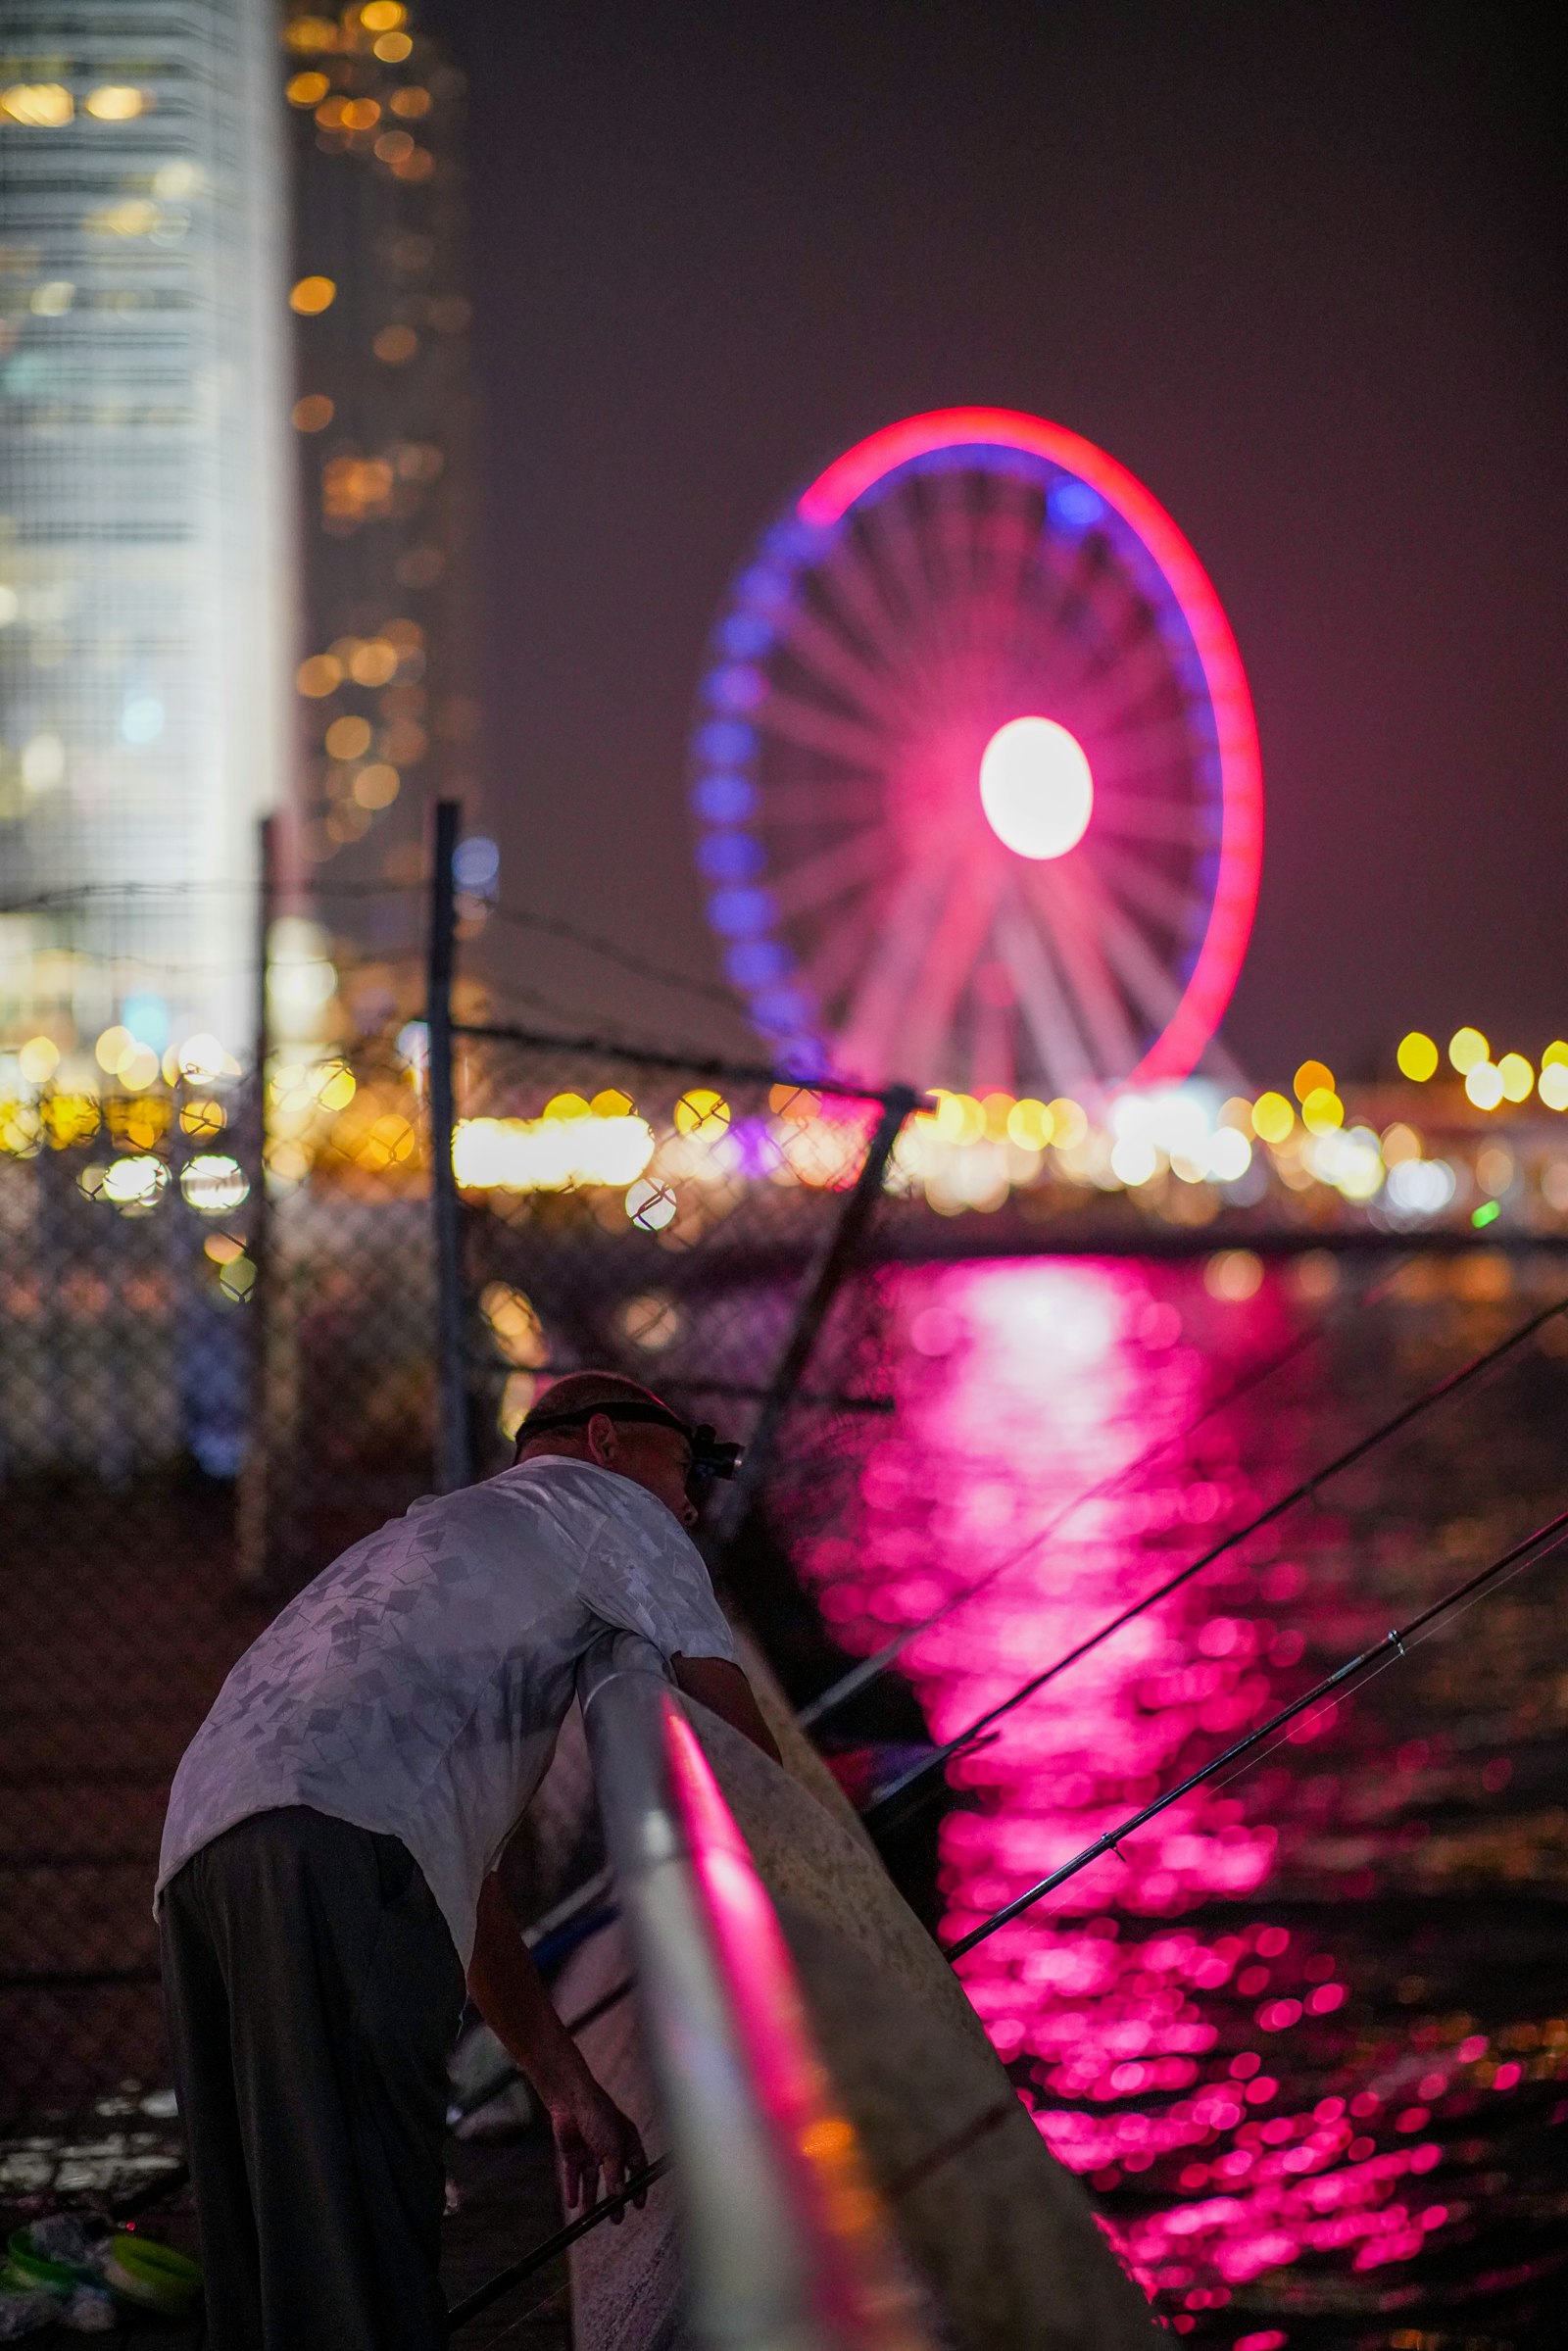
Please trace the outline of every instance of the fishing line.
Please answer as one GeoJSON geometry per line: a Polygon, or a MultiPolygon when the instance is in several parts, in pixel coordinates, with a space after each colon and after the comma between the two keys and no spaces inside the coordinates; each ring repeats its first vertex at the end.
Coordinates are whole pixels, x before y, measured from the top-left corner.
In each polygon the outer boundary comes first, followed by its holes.
{"type": "Polygon", "coordinates": [[[972,1743],[973,1739],[1116,1633],[1232,1550],[1316,1494],[1319,1489],[1495,1365],[1568,1306],[1567,1297],[1537,1312],[1507,1336],[1409,1402],[1390,1418],[1155,1588],[1120,1611],[1003,1699],[977,1716],[970,1725],[875,1793],[862,1816],[869,1820],[972,1743]]]}
{"type": "Polygon", "coordinates": [[[1328,1325],[1321,1325],[1298,1338],[1245,1375],[1180,1429],[1169,1433],[1126,1464],[1068,1499],[1021,1547],[919,1620],[902,1630],[886,1645],[857,1665],[797,1713],[801,1728],[809,1728],[880,1676],[909,1643],[1026,1560],[1079,1509],[1107,1496],[1172,1447],[1190,1442],[1212,1416],[1229,1408],[1323,1338],[1328,1325]]]}
{"type": "Polygon", "coordinates": [[[945,1957],[954,1962],[1104,1853],[1117,1849],[1129,1836],[1227,1767],[1272,1739],[1281,1729],[1348,1684],[1357,1689],[1373,1677],[1369,1670],[1402,1657],[1427,1630],[1519,1567],[1555,1554],[1568,1540],[1568,1514],[1565,1510],[1418,1613],[1405,1626],[1395,1628],[1380,1641],[1351,1658],[1205,1765],[1094,1841],[1067,1862],[943,1949],[945,1957]]]}
{"type": "MultiPolygon", "coordinates": [[[[1250,1757],[1214,1786],[1217,1792],[1265,1760],[1291,1739],[1291,1734],[1287,1732],[1257,1754],[1250,1757]]],[[[1354,1686],[1357,1693],[1399,1661],[1399,1651],[1395,1650],[1354,1686]]],[[[1530,1555],[1518,1561],[1491,1590],[1501,1591],[1536,1562],[1536,1555],[1530,1555]]],[[[1435,1623],[1404,1642],[1405,1653],[1422,1645],[1445,1628],[1435,1623]]],[[[1455,1620],[1490,1595],[1490,1591],[1476,1592],[1453,1612],[1455,1620]]],[[[1329,1701],[1316,1714],[1310,1713],[1303,1719],[1307,1722],[1330,1719],[1335,1701],[1329,1701]]]]}
{"type": "MultiPolygon", "coordinates": [[[[1336,1318],[1327,1318],[1244,1374],[1182,1428],[1156,1441],[1136,1458],[1070,1498],[1016,1551],[900,1633],[800,1710],[797,1718],[802,1728],[809,1728],[880,1676],[913,1640],[970,1601],[999,1578],[1024,1562],[1078,1510],[1094,1500],[1105,1498],[1174,1446],[1189,1443],[1211,1417],[1226,1411],[1330,1334],[1336,1326],[1336,1318]]],[[[1404,1254],[1359,1302],[1358,1312],[1380,1303],[1398,1281],[1410,1259],[1404,1254]]]]}

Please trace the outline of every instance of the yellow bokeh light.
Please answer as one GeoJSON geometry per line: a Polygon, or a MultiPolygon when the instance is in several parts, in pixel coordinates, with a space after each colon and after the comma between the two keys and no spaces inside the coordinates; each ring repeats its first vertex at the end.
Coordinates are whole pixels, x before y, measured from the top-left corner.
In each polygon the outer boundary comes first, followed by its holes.
{"type": "Polygon", "coordinates": [[[710,1089],[695,1088],[688,1091],[674,1106],[674,1124],[682,1136],[698,1135],[710,1138],[727,1129],[731,1116],[729,1105],[720,1095],[710,1089]]]}
{"type": "Polygon", "coordinates": [[[1042,1150],[1050,1144],[1054,1129],[1052,1114],[1044,1102],[1032,1098],[1023,1098],[1014,1103],[1007,1116],[1006,1131],[1008,1140],[1023,1150],[1042,1150]]]}
{"type": "Polygon", "coordinates": [[[366,29],[373,33],[384,33],[395,29],[405,23],[408,10],[401,0],[365,0],[359,12],[360,20],[366,29]]]}
{"type": "Polygon", "coordinates": [[[937,1104],[935,1127],[938,1138],[945,1143],[956,1146],[965,1146],[979,1141],[986,1132],[986,1115],[978,1101],[968,1095],[936,1089],[937,1104]]]}
{"type": "Polygon", "coordinates": [[[298,315],[307,317],[319,315],[329,308],[335,299],[337,290],[336,284],[330,277],[320,274],[310,274],[298,280],[292,288],[289,297],[290,308],[298,315]]]}
{"type": "Polygon", "coordinates": [[[1335,1083],[1332,1071],[1322,1061],[1307,1059],[1297,1069],[1293,1083],[1298,1101],[1304,1104],[1309,1095],[1315,1092],[1334,1093],[1335,1083]]]}
{"type": "Polygon", "coordinates": [[[591,1115],[590,1104],[584,1097],[573,1091],[559,1093],[546,1103],[543,1114],[544,1118],[558,1120],[574,1120],[591,1115]]]}
{"type": "Polygon", "coordinates": [[[1503,1098],[1503,1083],[1500,1070],[1486,1057],[1471,1062],[1465,1072],[1465,1094],[1474,1105],[1485,1110],[1496,1109],[1503,1098]]]}
{"type": "Polygon", "coordinates": [[[1419,1160],[1422,1154],[1422,1142],[1415,1130],[1403,1123],[1395,1123],[1385,1130],[1381,1140],[1382,1154],[1387,1167],[1391,1168],[1403,1163],[1419,1160]]]}
{"type": "Polygon", "coordinates": [[[131,120],[141,115],[149,103],[146,93],[131,85],[109,84],[99,86],[89,93],[85,101],[85,110],[89,116],[102,121],[118,122],[131,120]]]}
{"type": "Polygon", "coordinates": [[[161,1077],[161,1058],[149,1045],[134,1043],[118,1063],[116,1074],[121,1084],[132,1093],[144,1091],[161,1077]]]}
{"type": "Polygon", "coordinates": [[[362,715],[346,714],[334,720],[326,730],[323,742],[328,755],[335,759],[346,760],[361,758],[369,747],[372,732],[368,723],[362,715]]]}
{"type": "Polygon", "coordinates": [[[1535,1072],[1528,1058],[1517,1053],[1510,1052],[1502,1055],[1497,1065],[1503,1098],[1511,1102],[1520,1103],[1528,1099],[1535,1086],[1535,1072]]]}
{"type": "Polygon", "coordinates": [[[91,1096],[57,1093],[48,1098],[42,1108],[45,1133],[52,1148],[60,1150],[91,1140],[98,1131],[100,1119],[99,1103],[91,1096]]]}
{"type": "Polygon", "coordinates": [[[1279,1092],[1269,1091],[1260,1096],[1252,1105],[1251,1122],[1254,1135],[1265,1143],[1276,1146],[1284,1143],[1290,1136],[1296,1124],[1296,1113],[1290,1102],[1279,1092]]]}
{"type": "Polygon", "coordinates": [[[1060,1151],[1073,1151],[1085,1140],[1089,1131],[1089,1120],[1081,1105],[1071,1098],[1054,1099],[1048,1106],[1053,1131],[1052,1138],[1054,1146],[1060,1151]]]}
{"type": "Polygon", "coordinates": [[[1568,1042],[1557,1040],[1549,1044],[1544,1050],[1542,1055],[1542,1069],[1556,1065],[1568,1067],[1568,1042]]]}
{"type": "Polygon", "coordinates": [[[1436,1042],[1424,1033],[1411,1031],[1402,1038],[1396,1050],[1396,1063],[1402,1075],[1413,1082],[1424,1083],[1434,1075],[1439,1065],[1440,1056],[1436,1042]]]}
{"type": "Polygon", "coordinates": [[[596,1118],[625,1117],[634,1114],[635,1105],[631,1097],[618,1088],[607,1088],[594,1095],[590,1105],[591,1113],[596,1118]]]}
{"type": "Polygon", "coordinates": [[[305,697],[318,699],[331,694],[342,681],[342,667],[330,654],[311,656],[299,665],[295,677],[296,688],[305,697]]]}
{"type": "Polygon", "coordinates": [[[18,1059],[23,1077],[28,1084],[43,1085],[54,1076],[61,1059],[59,1048],[47,1036],[37,1035],[25,1042],[19,1051],[18,1059]]]}
{"type": "Polygon", "coordinates": [[[182,1133],[200,1139],[208,1139],[221,1132],[226,1123],[226,1112],[222,1103],[214,1099],[198,1097],[188,1101],[180,1107],[179,1124],[182,1133]]]}
{"type": "Polygon", "coordinates": [[[399,656],[396,647],[383,638],[372,638],[359,642],[350,659],[350,671],[356,682],[367,687],[377,687],[389,683],[398,668],[399,656]]]}
{"type": "Polygon", "coordinates": [[[807,1125],[819,1114],[821,1106],[821,1097],[808,1088],[792,1081],[772,1086],[769,1093],[769,1108],[777,1116],[792,1124],[807,1125]]]}
{"type": "Polygon", "coordinates": [[[332,20],[315,16],[304,16],[292,20],[284,29],[284,40],[288,46],[298,51],[330,51],[338,45],[338,27],[332,20]]]}
{"type": "Polygon", "coordinates": [[[1478,1064],[1489,1059],[1490,1053],[1489,1042],[1483,1034],[1473,1027],[1460,1027],[1449,1040],[1448,1054],[1451,1065],[1462,1075],[1466,1075],[1478,1064]]]}
{"type": "Polygon", "coordinates": [[[136,1041],[127,1028],[118,1024],[107,1028],[97,1039],[94,1049],[94,1056],[100,1068],[110,1075],[116,1074],[122,1061],[134,1047],[136,1041]]]}
{"type": "Polygon", "coordinates": [[[57,83],[23,83],[0,89],[0,114],[20,124],[35,127],[56,127],[71,122],[74,113],[74,101],[69,88],[57,83]]]}
{"type": "Polygon", "coordinates": [[[1336,1131],[1343,1126],[1345,1115],[1344,1104],[1331,1086],[1319,1085],[1308,1090],[1301,1102],[1301,1122],[1310,1134],[1321,1135],[1336,1131]]]}
{"type": "Polygon", "coordinates": [[[393,64],[404,62],[412,53],[413,41],[407,33],[400,31],[392,31],[380,35],[373,43],[373,53],[382,63],[393,64]]]}
{"type": "Polygon", "coordinates": [[[981,1098],[981,1108],[985,1123],[985,1132],[991,1139],[999,1141],[1004,1139],[1007,1133],[1008,1118],[1014,1105],[1014,1098],[1003,1092],[992,1092],[981,1098]]]}
{"type": "Polygon", "coordinates": [[[420,87],[412,86],[393,93],[389,103],[391,112],[407,121],[420,119],[429,112],[432,103],[429,92],[420,87]]]}
{"type": "Polygon", "coordinates": [[[296,429],[309,434],[320,431],[330,424],[335,414],[335,405],[329,397],[321,394],[305,395],[296,402],[291,412],[291,421],[296,429]]]}
{"type": "Polygon", "coordinates": [[[352,797],[360,807],[369,810],[380,810],[390,806],[399,794],[401,780],[398,769],[387,762],[375,762],[362,768],[355,777],[352,797]]]}
{"type": "Polygon", "coordinates": [[[288,103],[301,108],[314,108],[327,95],[330,85],[327,75],[316,69],[295,74],[286,84],[285,93],[288,103]]]}
{"type": "Polygon", "coordinates": [[[90,231],[114,236],[134,237],[148,235],[160,225],[162,217],[158,205],[146,198],[129,198],[87,215],[85,225],[90,231]]]}
{"type": "Polygon", "coordinates": [[[380,118],[381,109],[377,101],[369,99],[349,99],[341,102],[337,119],[339,126],[351,132],[362,132],[373,128],[380,118]]]}
{"type": "Polygon", "coordinates": [[[1558,1061],[1544,1065],[1540,1078],[1539,1093],[1541,1102],[1548,1108],[1558,1112],[1568,1109],[1568,1062],[1558,1061]]]}

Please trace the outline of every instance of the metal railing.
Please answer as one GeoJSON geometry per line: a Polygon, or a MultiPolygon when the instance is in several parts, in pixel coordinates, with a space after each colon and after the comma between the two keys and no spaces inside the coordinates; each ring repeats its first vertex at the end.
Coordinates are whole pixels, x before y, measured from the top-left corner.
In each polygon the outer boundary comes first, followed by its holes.
{"type": "Polygon", "coordinates": [[[602,1639],[578,1671],[597,1792],[615,1884],[632,1941],[640,2020],[674,2172],[682,2228],[688,2326],[707,2351],[922,2351],[928,2341],[917,2297],[812,2033],[776,1915],[744,1839],[655,1648],[624,1632],[602,1639]]]}

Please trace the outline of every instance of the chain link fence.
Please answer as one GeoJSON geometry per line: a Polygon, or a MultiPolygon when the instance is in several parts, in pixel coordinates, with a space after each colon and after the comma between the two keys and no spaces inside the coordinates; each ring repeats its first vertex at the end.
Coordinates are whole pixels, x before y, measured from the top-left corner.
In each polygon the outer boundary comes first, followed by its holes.
{"type": "Polygon", "coordinates": [[[151,1893],[170,1777],[229,1666],[278,1606],[344,1547],[439,1483],[442,1388],[461,1396],[466,1475],[504,1467],[517,1421],[550,1379],[583,1365],[614,1367],[760,1448],[751,1477],[715,1494],[704,1540],[742,1584],[759,1526],[783,1493],[822,1510],[882,1410],[875,1282],[859,1248],[906,1104],[611,1044],[505,1029],[458,1029],[452,1037],[452,1133],[432,1117],[431,1041],[442,1024],[407,1021],[368,1037],[266,1050],[266,1115],[255,1069],[200,1039],[125,1086],[108,1069],[95,1086],[42,1065],[0,1105],[0,1499],[10,1539],[9,1683],[0,1744],[0,2199],[126,2191],[172,2152],[151,1893]],[[434,1167],[447,1152],[456,1175],[458,1296],[445,1322],[434,1167]],[[456,1332],[457,1359],[442,1362],[442,1329],[456,1332]]]}

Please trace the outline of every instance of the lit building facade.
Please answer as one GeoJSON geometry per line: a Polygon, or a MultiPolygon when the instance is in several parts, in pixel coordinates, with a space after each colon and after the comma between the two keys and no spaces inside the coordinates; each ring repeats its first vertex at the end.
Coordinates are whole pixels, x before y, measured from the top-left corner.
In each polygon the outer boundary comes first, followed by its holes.
{"type": "Polygon", "coordinates": [[[285,153],[276,85],[276,21],[261,0],[9,0],[0,21],[0,1047],[42,1037],[70,1063],[111,1023],[123,1021],[155,1051],[198,1028],[242,1048],[247,1035],[258,816],[286,792],[292,626],[285,153]]]}
{"type": "Polygon", "coordinates": [[[298,446],[304,643],[295,678],[299,869],[333,936],[348,1025],[370,1029],[417,1004],[418,880],[424,870],[429,802],[449,794],[476,812],[471,636],[464,590],[469,442],[468,301],[462,288],[461,79],[400,0],[365,0],[334,18],[295,8],[286,17],[284,85],[292,140],[294,206],[292,305],[297,319],[292,421],[298,446]]]}

